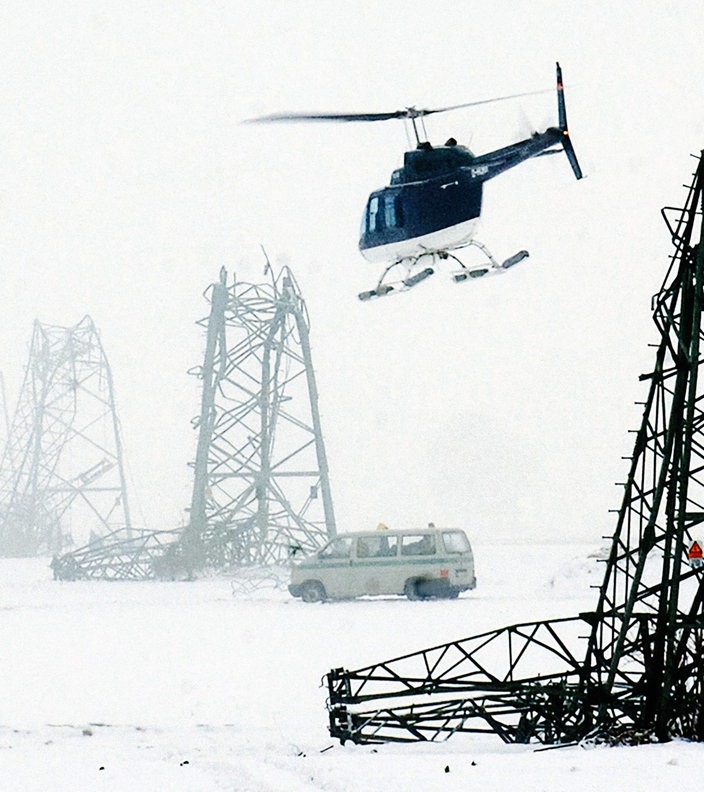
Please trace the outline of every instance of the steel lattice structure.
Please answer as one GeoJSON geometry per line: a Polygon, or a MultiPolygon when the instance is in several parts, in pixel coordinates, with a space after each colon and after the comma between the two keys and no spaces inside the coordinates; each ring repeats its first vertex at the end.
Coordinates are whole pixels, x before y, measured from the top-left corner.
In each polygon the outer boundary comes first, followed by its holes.
{"type": "Polygon", "coordinates": [[[318,408],[318,396],[311,356],[307,310],[292,274],[286,267],[276,277],[267,264],[268,282],[253,284],[234,281],[228,285],[226,271],[204,292],[211,305],[210,316],[198,323],[206,328],[206,346],[203,365],[192,371],[202,380],[201,414],[194,422],[198,434],[189,525],[183,530],[131,533],[120,530],[55,560],[53,567],[56,578],[113,580],[193,577],[201,571],[266,566],[287,562],[292,552],[315,550],[336,534],[326,457],[318,408]]]}
{"type": "Polygon", "coordinates": [[[653,300],[653,317],[660,336],[653,370],[641,377],[649,386],[602,585],[595,611],[570,618],[513,626],[414,653],[353,671],[334,669],[328,673],[330,732],[335,737],[356,742],[436,740],[457,732],[493,732],[508,742],[565,743],[590,738],[614,741],[663,740],[678,736],[694,740],[704,740],[704,568],[689,556],[692,545],[704,539],[704,387],[698,376],[703,357],[701,316],[704,297],[704,154],[700,159],[683,208],[662,210],[675,248],[663,285],[653,300]]]}
{"type": "Polygon", "coordinates": [[[51,564],[55,579],[68,581],[83,580],[148,580],[156,577],[175,578],[184,568],[181,546],[179,540],[181,532],[177,530],[151,531],[128,531],[124,527],[102,537],[97,538],[77,550],[53,558],[51,564]]]}
{"type": "Polygon", "coordinates": [[[25,556],[56,553],[73,540],[86,541],[90,535],[101,535],[120,527],[131,528],[119,430],[115,408],[112,374],[97,331],[91,318],[86,316],[73,327],[48,326],[35,320],[28,364],[0,467],[0,556],[25,556]]]}
{"type": "Polygon", "coordinates": [[[311,357],[308,313],[291,271],[285,267],[276,277],[267,263],[268,283],[228,282],[223,268],[220,279],[206,293],[211,304],[210,316],[201,323],[208,326],[204,366],[195,371],[203,383],[199,432],[189,524],[183,540],[197,547],[204,543],[211,554],[218,546],[223,564],[238,566],[287,562],[293,552],[315,550],[336,533],[326,456],[318,407],[318,394],[311,357]]]}

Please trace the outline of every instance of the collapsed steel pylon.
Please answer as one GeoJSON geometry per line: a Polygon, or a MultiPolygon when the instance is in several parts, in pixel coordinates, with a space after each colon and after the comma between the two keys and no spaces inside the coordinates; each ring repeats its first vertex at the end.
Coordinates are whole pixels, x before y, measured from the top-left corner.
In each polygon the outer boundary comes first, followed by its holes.
{"type": "Polygon", "coordinates": [[[270,281],[256,284],[234,281],[228,286],[226,270],[221,270],[219,281],[205,291],[211,305],[210,316],[199,323],[207,328],[204,364],[193,371],[202,379],[201,414],[193,423],[199,429],[189,525],[183,530],[131,533],[118,531],[53,561],[56,578],[112,580],[191,577],[203,571],[286,563],[293,552],[317,549],[336,533],[326,457],[318,409],[318,396],[311,356],[307,310],[292,274],[287,267],[276,277],[267,264],[270,281]]]}
{"type": "Polygon", "coordinates": [[[120,526],[131,529],[118,422],[115,409],[112,374],[97,331],[90,317],[86,316],[74,327],[51,326],[35,321],[29,359],[15,414],[0,465],[0,556],[27,556],[56,553],[74,540],[86,541],[90,535],[102,535],[120,526]]]}
{"type": "Polygon", "coordinates": [[[703,361],[701,316],[704,298],[704,153],[700,159],[683,209],[663,209],[675,250],[662,288],[653,300],[653,318],[661,337],[652,371],[640,378],[650,384],[621,505],[596,609],[572,618],[516,625],[385,661],[354,671],[335,669],[328,673],[330,732],[339,739],[358,742],[438,740],[457,732],[493,732],[507,742],[568,743],[589,737],[614,742],[670,739],[675,736],[704,741],[704,572],[697,547],[704,543],[704,383],[699,383],[699,367],[703,361]]]}
{"type": "Polygon", "coordinates": [[[276,277],[267,263],[270,282],[255,284],[234,281],[228,286],[226,270],[208,292],[211,308],[208,324],[204,365],[196,371],[203,384],[199,432],[189,524],[183,541],[221,556],[220,565],[261,565],[286,562],[294,552],[315,550],[336,533],[325,450],[318,408],[318,397],[309,342],[309,324],[306,308],[290,269],[284,268],[276,277]]]}

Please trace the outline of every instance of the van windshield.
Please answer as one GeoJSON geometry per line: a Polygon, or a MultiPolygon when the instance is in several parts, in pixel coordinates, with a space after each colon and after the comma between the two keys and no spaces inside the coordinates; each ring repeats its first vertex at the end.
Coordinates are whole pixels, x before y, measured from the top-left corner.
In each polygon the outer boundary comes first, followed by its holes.
{"type": "Polygon", "coordinates": [[[469,541],[464,533],[460,531],[455,531],[451,532],[443,532],[443,540],[447,553],[466,553],[470,551],[469,541]]]}

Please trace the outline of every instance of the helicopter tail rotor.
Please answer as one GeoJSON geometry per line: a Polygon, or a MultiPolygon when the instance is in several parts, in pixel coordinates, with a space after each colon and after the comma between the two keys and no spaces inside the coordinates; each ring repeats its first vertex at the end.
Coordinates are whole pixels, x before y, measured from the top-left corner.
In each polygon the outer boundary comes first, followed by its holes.
{"type": "Polygon", "coordinates": [[[575,175],[576,179],[581,179],[583,174],[570,138],[567,122],[563,83],[562,78],[562,71],[559,62],[556,65],[557,87],[558,111],[558,117],[559,129],[562,134],[562,145],[569,162],[575,175]]]}

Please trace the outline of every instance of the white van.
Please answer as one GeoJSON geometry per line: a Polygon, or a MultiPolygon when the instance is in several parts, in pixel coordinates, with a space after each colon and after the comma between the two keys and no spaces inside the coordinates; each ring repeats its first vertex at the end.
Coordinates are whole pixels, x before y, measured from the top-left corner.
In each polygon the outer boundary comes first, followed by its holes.
{"type": "Polygon", "coordinates": [[[339,535],[314,554],[292,562],[289,592],[307,602],[323,601],[327,599],[347,599],[365,595],[406,595],[409,599],[454,598],[462,591],[472,589],[476,586],[473,555],[468,538],[462,530],[430,527],[426,529],[400,530],[380,530],[339,535]]]}

